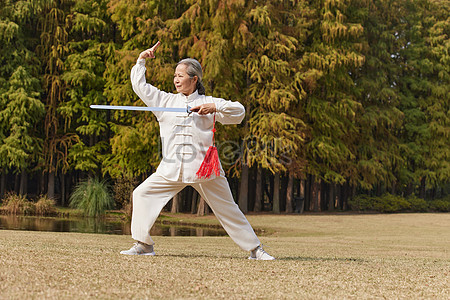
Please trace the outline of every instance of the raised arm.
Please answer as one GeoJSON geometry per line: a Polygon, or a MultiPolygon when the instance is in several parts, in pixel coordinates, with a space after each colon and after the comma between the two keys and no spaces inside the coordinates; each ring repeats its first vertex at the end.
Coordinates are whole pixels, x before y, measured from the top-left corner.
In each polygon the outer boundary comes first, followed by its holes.
{"type": "Polygon", "coordinates": [[[145,64],[145,58],[155,58],[155,52],[160,44],[159,40],[154,46],[140,53],[139,57],[135,66],[132,68],[130,76],[133,90],[139,97],[147,106],[152,106],[161,107],[165,106],[165,100],[167,93],[161,91],[157,88],[147,82],[145,76],[146,69],[145,64]]]}

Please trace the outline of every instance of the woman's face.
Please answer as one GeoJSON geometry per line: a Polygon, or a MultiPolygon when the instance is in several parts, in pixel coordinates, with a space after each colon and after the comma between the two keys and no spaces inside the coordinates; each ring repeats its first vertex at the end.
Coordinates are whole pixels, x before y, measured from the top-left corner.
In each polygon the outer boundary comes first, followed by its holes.
{"type": "Polygon", "coordinates": [[[186,71],[187,67],[185,64],[181,64],[176,67],[176,69],[174,75],[174,84],[176,88],[177,92],[182,93],[187,96],[191,94],[196,90],[197,76],[190,78],[186,71]]]}

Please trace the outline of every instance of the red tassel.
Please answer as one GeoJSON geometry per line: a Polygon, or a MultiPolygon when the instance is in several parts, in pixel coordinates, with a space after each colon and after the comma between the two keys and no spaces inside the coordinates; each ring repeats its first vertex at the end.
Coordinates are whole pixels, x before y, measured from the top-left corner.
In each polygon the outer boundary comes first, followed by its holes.
{"type": "Polygon", "coordinates": [[[212,141],[214,146],[210,146],[200,167],[196,174],[198,178],[209,178],[213,173],[214,172],[216,176],[220,176],[220,165],[217,148],[215,146],[215,141],[214,137],[215,133],[215,114],[214,112],[213,130],[212,128],[213,136],[212,141]]]}
{"type": "Polygon", "coordinates": [[[202,163],[199,169],[196,174],[198,178],[209,178],[214,172],[216,176],[220,176],[220,166],[217,148],[214,146],[210,146],[202,163]]]}

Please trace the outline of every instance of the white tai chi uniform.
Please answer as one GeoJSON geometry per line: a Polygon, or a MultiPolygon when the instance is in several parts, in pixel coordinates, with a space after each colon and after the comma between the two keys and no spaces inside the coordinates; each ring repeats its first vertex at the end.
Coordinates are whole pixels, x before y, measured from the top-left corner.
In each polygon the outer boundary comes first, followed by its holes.
{"type": "MultiPolygon", "coordinates": [[[[133,209],[131,229],[133,239],[151,245],[155,244],[149,233],[162,209],[172,197],[188,185],[192,186],[208,204],[228,234],[239,247],[249,252],[261,244],[250,224],[233,199],[224,171],[220,166],[220,175],[216,177],[214,173],[209,179],[200,179],[196,177],[196,173],[200,167],[208,149],[212,144],[213,114],[201,115],[196,113],[164,112],[153,112],[159,122],[162,145],[162,160],[156,171],[133,191],[133,209]]],[[[131,71],[131,79],[133,90],[148,107],[193,107],[207,103],[214,103],[216,107],[216,120],[223,124],[239,124],[245,116],[245,109],[240,103],[198,94],[197,90],[188,96],[163,92],[146,82],[145,73],[145,59],[139,59],[131,71]]]]}

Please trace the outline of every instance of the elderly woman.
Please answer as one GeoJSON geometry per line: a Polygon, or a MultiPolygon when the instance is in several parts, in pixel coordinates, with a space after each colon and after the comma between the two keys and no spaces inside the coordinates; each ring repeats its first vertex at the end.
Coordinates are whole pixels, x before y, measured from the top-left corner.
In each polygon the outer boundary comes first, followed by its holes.
{"type": "Polygon", "coordinates": [[[212,144],[214,124],[215,120],[223,124],[239,124],[245,116],[245,108],[239,103],[205,95],[205,89],[202,83],[202,69],[200,64],[197,60],[189,58],[181,60],[177,65],[174,75],[174,84],[178,93],[174,94],[161,91],[147,82],[145,76],[145,58],[155,58],[155,51],[160,44],[158,41],[153,47],[144,51],[140,54],[136,64],[131,71],[131,79],[133,90],[147,106],[158,107],[191,107],[192,114],[184,113],[156,111],[154,113],[159,123],[162,143],[162,153],[163,159],[155,172],[133,191],[133,208],[131,228],[133,239],[137,241],[129,250],[121,251],[121,254],[134,255],[155,255],[154,248],[154,242],[149,233],[160,212],[170,199],[188,185],[196,189],[201,196],[208,204],[228,234],[239,247],[246,251],[250,251],[249,259],[262,260],[271,260],[275,259],[264,251],[257,236],[246,218],[235,203],[223,170],[220,165],[220,172],[214,173],[208,178],[196,176],[208,149],[212,144]]]}

